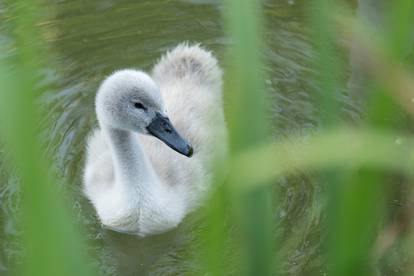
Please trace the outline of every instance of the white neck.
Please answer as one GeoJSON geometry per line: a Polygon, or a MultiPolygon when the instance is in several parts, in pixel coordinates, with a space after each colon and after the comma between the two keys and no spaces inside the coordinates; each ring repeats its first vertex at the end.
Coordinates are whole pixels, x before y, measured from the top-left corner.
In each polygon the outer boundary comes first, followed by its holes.
{"type": "MultiPolygon", "coordinates": [[[[116,208],[116,212],[120,213],[124,212],[120,219],[125,219],[122,216],[131,217],[137,216],[135,222],[122,227],[116,226],[117,231],[135,232],[141,235],[145,235],[149,233],[161,233],[176,226],[181,221],[185,214],[185,208],[184,195],[171,192],[160,180],[147,156],[141,146],[138,134],[132,132],[101,126],[104,134],[109,142],[111,152],[113,161],[115,178],[115,190],[121,198],[120,204],[116,208]]],[[[120,215],[115,213],[116,218],[120,215]]],[[[114,212],[113,207],[110,212],[114,212]]]]}
{"type": "Polygon", "coordinates": [[[147,157],[140,144],[138,135],[134,132],[117,129],[109,127],[103,127],[104,133],[107,137],[111,148],[114,167],[115,179],[115,184],[120,189],[127,193],[136,195],[138,192],[138,200],[148,192],[158,182],[158,178],[153,168],[151,163],[147,157]]]}

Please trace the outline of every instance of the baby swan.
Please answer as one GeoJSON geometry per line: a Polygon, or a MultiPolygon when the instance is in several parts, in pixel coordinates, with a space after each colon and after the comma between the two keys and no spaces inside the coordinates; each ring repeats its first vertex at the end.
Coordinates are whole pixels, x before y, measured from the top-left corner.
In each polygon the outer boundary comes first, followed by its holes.
{"type": "Polygon", "coordinates": [[[161,233],[177,226],[187,214],[199,205],[207,191],[212,171],[212,162],[225,151],[226,134],[222,103],[221,82],[221,71],[211,53],[196,45],[190,46],[183,44],[166,54],[155,67],[151,76],[141,71],[133,70],[122,70],[116,72],[103,81],[97,93],[95,104],[99,128],[89,137],[84,175],[84,193],[94,206],[103,225],[113,230],[142,236],[161,233]]]}

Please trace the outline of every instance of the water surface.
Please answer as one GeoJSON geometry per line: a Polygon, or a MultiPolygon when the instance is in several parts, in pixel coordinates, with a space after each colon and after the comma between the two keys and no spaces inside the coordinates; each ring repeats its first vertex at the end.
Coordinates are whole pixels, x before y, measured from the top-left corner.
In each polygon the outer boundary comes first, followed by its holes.
{"type": "MultiPolygon", "coordinates": [[[[199,275],[201,267],[197,260],[197,249],[200,245],[198,234],[204,219],[197,214],[191,216],[175,230],[166,234],[143,239],[102,229],[91,206],[81,194],[81,178],[85,148],[85,138],[96,125],[93,102],[96,90],[103,78],[115,70],[123,68],[138,68],[149,71],[163,52],[183,41],[197,42],[214,52],[222,63],[225,48],[231,41],[224,36],[221,14],[223,7],[220,0],[190,0],[186,1],[170,0],[119,0],[48,0],[50,4],[44,7],[41,25],[51,58],[49,66],[44,74],[45,81],[53,85],[39,100],[41,105],[47,109],[47,120],[53,124],[45,130],[45,140],[60,174],[67,181],[61,185],[74,198],[73,207],[90,243],[90,251],[102,275],[199,275]]],[[[292,134],[309,135],[318,130],[318,112],[313,94],[316,88],[311,79],[315,75],[311,63],[313,51],[304,9],[306,1],[282,0],[265,2],[266,29],[265,36],[267,47],[265,53],[268,77],[266,83],[269,93],[270,106],[269,117],[272,121],[272,139],[280,139],[292,134]]],[[[275,183],[276,189],[281,190],[280,205],[275,211],[275,219],[282,222],[280,226],[284,237],[281,247],[285,253],[282,270],[289,275],[321,275],[324,271],[320,254],[321,248],[320,223],[322,202],[318,200],[323,188],[310,173],[278,179],[275,183]]],[[[4,184],[0,190],[1,208],[0,271],[7,275],[12,263],[21,260],[21,250],[18,240],[20,235],[16,215],[19,198],[17,181],[0,169],[0,178],[4,184]]],[[[344,103],[345,117],[350,120],[358,118],[358,108],[344,92],[337,100],[344,103]]]]}

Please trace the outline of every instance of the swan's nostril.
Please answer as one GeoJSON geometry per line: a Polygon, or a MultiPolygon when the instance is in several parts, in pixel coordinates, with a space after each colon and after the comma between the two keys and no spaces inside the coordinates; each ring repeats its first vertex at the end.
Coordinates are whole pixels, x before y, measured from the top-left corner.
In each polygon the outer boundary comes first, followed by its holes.
{"type": "Polygon", "coordinates": [[[190,157],[193,155],[193,148],[192,147],[188,145],[187,148],[188,153],[187,156],[190,157]]]}

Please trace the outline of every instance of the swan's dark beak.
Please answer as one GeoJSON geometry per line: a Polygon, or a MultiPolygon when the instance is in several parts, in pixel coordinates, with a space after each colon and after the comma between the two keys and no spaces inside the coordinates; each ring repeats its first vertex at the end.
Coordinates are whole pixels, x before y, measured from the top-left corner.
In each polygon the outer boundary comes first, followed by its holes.
{"type": "Polygon", "coordinates": [[[167,117],[164,117],[159,113],[157,111],[156,116],[148,126],[147,129],[148,132],[162,141],[170,147],[176,151],[190,158],[193,154],[193,149],[184,138],[181,137],[175,129],[170,121],[167,117]]]}

